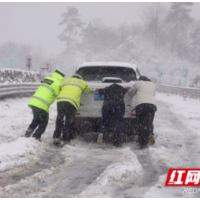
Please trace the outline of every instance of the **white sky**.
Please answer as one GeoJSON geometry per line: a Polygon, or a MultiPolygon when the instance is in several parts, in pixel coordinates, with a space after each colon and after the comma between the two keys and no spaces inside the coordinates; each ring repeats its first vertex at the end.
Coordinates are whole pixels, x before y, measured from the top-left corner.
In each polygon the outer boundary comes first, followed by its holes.
{"type": "MultiPolygon", "coordinates": [[[[80,13],[83,22],[87,22],[93,19],[101,18],[106,25],[111,25],[113,26],[118,25],[124,22],[129,23],[135,23],[140,21],[141,11],[145,3],[143,2],[138,3],[134,2],[123,3],[121,2],[113,2],[109,3],[101,2],[84,2],[80,3],[74,2],[75,3],[65,2],[58,3],[52,2],[46,2],[42,3],[34,2],[24,2],[20,3],[16,2],[12,3],[6,3],[0,2],[0,45],[5,42],[9,41],[13,41],[22,44],[31,44],[35,46],[41,46],[45,54],[49,55],[60,53],[64,49],[64,45],[58,38],[58,36],[62,31],[64,27],[57,25],[61,20],[61,13],[65,12],[68,6],[73,6],[77,7],[80,13]]],[[[193,15],[198,18],[200,18],[200,2],[196,3],[195,2],[193,15]]],[[[169,6],[170,4],[165,2],[164,4],[169,6]]]]}
{"type": "Polygon", "coordinates": [[[22,137],[32,119],[32,114],[31,109],[27,107],[30,98],[8,99],[4,101],[0,101],[0,117],[1,121],[0,128],[0,165],[1,179],[1,183],[9,183],[4,187],[0,187],[0,197],[9,198],[31,198],[52,197],[59,193],[61,197],[65,197],[65,192],[70,192],[68,197],[75,198],[101,198],[105,197],[110,198],[128,197],[161,198],[180,198],[197,197],[191,193],[186,195],[182,193],[182,187],[164,187],[168,170],[161,172],[160,169],[177,168],[198,168],[199,164],[200,121],[200,103],[199,99],[188,98],[185,102],[182,96],[174,95],[167,96],[167,93],[156,93],[156,97],[158,110],[155,115],[154,123],[156,144],[146,149],[139,150],[135,142],[124,144],[122,148],[117,149],[110,144],[104,144],[100,147],[95,143],[88,143],[78,140],[73,140],[74,147],[68,145],[61,149],[55,149],[51,146],[52,140],[52,136],[55,126],[55,120],[57,115],[55,102],[51,107],[49,122],[46,130],[42,137],[42,142],[39,142],[33,138],[22,137]],[[86,184],[81,191],[79,186],[72,189],[64,185],[68,181],[78,186],[86,184]],[[156,180],[156,173],[158,180],[148,185],[149,177],[155,176],[156,180]],[[31,173],[35,170],[37,166],[43,165],[44,162],[46,167],[37,172],[31,173]],[[94,177],[91,182],[84,178],[82,171],[90,177],[94,177]],[[91,164],[92,168],[86,167],[82,169],[84,163],[91,164]],[[59,160],[65,157],[65,164],[60,165],[59,160]],[[140,185],[143,175],[146,185],[140,185]],[[53,151],[56,157],[51,157],[51,153],[53,151]],[[18,182],[13,178],[9,178],[12,176],[18,178],[18,182]],[[100,173],[94,173],[97,167],[100,173]],[[52,163],[46,165],[50,158],[52,163]],[[21,177],[26,174],[28,177],[21,177]],[[151,173],[146,173],[148,169],[151,173]],[[57,191],[60,187],[61,191],[57,191]],[[6,178],[11,181],[10,183],[6,178]]]}

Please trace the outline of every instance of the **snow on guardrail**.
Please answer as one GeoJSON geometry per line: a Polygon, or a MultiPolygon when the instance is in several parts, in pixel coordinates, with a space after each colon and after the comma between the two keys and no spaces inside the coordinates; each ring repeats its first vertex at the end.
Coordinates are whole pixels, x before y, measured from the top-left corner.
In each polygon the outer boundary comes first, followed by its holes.
{"type": "Polygon", "coordinates": [[[0,69],[0,99],[20,97],[33,95],[36,90],[39,86],[40,85],[40,81],[44,79],[43,78],[49,75],[49,73],[38,72],[34,71],[30,71],[15,69],[0,69]]]}
{"type": "Polygon", "coordinates": [[[19,84],[28,83],[37,83],[41,81],[46,76],[50,74],[48,73],[43,73],[34,71],[30,71],[15,69],[0,69],[0,85],[7,84],[5,85],[11,84],[15,84],[15,83],[19,84]]]}

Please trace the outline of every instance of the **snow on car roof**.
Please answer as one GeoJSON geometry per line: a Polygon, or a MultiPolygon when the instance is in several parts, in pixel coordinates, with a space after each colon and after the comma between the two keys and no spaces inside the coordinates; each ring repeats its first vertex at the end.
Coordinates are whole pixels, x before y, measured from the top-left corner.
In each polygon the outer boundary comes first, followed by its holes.
{"type": "Polygon", "coordinates": [[[77,69],[77,70],[82,67],[102,66],[107,66],[122,67],[126,67],[134,69],[136,71],[137,68],[135,64],[131,63],[123,62],[83,62],[85,63],[81,63],[77,69]]]}

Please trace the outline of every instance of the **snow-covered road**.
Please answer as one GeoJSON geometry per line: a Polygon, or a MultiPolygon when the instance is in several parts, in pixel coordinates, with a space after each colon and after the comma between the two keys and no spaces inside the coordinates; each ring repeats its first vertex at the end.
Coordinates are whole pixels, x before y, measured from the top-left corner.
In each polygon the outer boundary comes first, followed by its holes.
{"type": "Polygon", "coordinates": [[[158,109],[154,120],[156,144],[147,149],[139,150],[135,142],[124,144],[122,148],[116,148],[109,144],[98,145],[94,143],[87,143],[79,139],[73,140],[74,146],[66,146],[62,148],[56,148],[52,143],[52,137],[55,126],[56,112],[56,102],[51,108],[49,123],[47,129],[42,137],[42,142],[39,142],[32,138],[23,138],[24,134],[33,117],[31,111],[27,106],[29,98],[15,99],[8,99],[4,101],[0,101],[0,197],[89,197],[160,197],[200,197],[200,192],[195,194],[183,194],[183,187],[165,187],[166,176],[169,168],[200,168],[200,99],[187,99],[185,102],[182,97],[173,95],[168,96],[159,92],[156,97],[158,109]]]}

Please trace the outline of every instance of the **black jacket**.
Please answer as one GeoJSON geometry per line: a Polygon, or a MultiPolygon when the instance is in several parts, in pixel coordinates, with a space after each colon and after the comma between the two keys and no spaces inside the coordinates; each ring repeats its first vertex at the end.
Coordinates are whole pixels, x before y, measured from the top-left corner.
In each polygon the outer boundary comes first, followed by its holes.
{"type": "Polygon", "coordinates": [[[103,89],[99,89],[98,92],[100,94],[104,95],[104,102],[120,102],[124,103],[124,96],[127,91],[127,90],[120,85],[116,84],[114,84],[110,85],[110,86],[103,89]]]}

